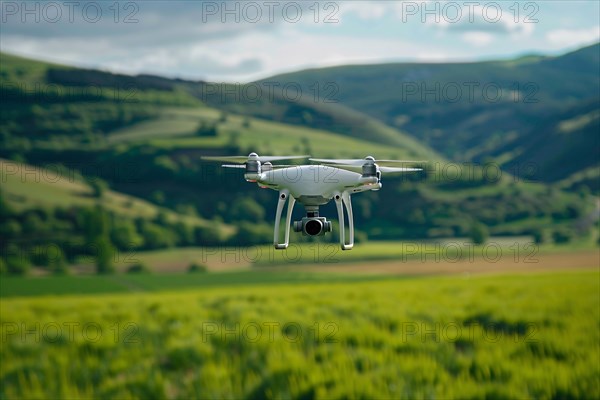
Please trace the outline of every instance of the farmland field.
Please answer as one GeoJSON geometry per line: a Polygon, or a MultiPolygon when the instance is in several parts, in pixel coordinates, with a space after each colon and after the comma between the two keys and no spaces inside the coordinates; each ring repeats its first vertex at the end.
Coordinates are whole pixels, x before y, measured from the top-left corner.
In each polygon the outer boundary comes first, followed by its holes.
{"type": "Polygon", "coordinates": [[[0,385],[0,398],[305,398],[595,398],[600,397],[600,325],[599,273],[597,267],[591,270],[538,271],[525,274],[440,276],[402,279],[386,276],[343,280],[320,274],[320,279],[293,279],[232,286],[225,280],[182,292],[104,294],[3,298],[0,307],[2,334],[0,385]]]}

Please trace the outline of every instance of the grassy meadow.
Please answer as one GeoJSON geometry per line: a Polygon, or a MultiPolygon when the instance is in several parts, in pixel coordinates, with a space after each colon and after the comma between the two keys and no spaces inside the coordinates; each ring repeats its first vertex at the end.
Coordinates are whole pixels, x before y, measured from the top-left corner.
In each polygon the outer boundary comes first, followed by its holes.
{"type": "Polygon", "coordinates": [[[218,149],[232,142],[243,148],[261,148],[263,153],[276,154],[295,154],[303,152],[314,156],[331,157],[346,157],[363,156],[363,154],[377,154],[390,158],[401,158],[407,155],[403,149],[354,138],[322,130],[247,117],[222,112],[216,109],[206,107],[186,108],[181,107],[166,109],[157,114],[156,118],[149,121],[140,122],[127,127],[110,132],[107,138],[108,144],[127,143],[145,142],[153,147],[165,149],[218,149]],[[199,126],[203,122],[207,124],[219,124],[219,132],[214,136],[201,136],[196,133],[199,126]],[[314,148],[314,144],[318,144],[318,148],[314,148]]]}
{"type": "Polygon", "coordinates": [[[599,373],[600,314],[598,269],[582,271],[496,275],[362,279],[341,282],[323,275],[320,280],[233,285],[224,283],[177,292],[81,295],[3,298],[0,307],[2,334],[0,385],[0,399],[64,398],[390,398],[592,398],[600,396],[599,373]]]}

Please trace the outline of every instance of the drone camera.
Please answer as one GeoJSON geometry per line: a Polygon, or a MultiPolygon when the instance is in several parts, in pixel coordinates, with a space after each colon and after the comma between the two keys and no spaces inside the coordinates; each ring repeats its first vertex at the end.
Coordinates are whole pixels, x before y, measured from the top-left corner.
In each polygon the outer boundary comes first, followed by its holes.
{"type": "Polygon", "coordinates": [[[332,226],[330,221],[327,221],[325,217],[305,217],[300,221],[295,221],[293,227],[295,232],[302,232],[303,235],[308,236],[316,236],[323,235],[328,232],[332,232],[332,226]]]}

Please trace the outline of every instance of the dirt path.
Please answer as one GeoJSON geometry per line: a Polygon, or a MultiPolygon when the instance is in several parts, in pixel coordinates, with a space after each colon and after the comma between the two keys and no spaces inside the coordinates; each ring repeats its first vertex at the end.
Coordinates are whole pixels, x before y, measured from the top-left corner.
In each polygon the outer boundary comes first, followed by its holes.
{"type": "MultiPolygon", "coordinates": [[[[590,250],[575,253],[538,254],[525,257],[504,256],[496,261],[492,258],[476,258],[472,260],[466,259],[455,262],[441,260],[437,261],[433,259],[400,261],[374,261],[338,264],[295,266],[290,266],[288,270],[370,274],[394,274],[405,275],[450,274],[509,273],[524,273],[540,271],[580,269],[585,268],[594,269],[600,269],[600,250],[590,250]]],[[[267,269],[282,269],[275,267],[263,267],[267,269]]]]}

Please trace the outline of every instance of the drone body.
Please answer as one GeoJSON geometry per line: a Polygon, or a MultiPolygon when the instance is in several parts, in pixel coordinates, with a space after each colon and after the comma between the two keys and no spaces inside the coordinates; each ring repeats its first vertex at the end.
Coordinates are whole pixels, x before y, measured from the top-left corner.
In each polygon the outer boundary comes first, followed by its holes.
{"type": "Polygon", "coordinates": [[[329,166],[319,165],[304,165],[264,171],[260,174],[244,174],[245,179],[251,182],[255,181],[262,187],[266,187],[276,190],[286,189],[296,200],[306,206],[317,206],[326,204],[338,193],[348,190],[354,193],[369,190],[377,190],[382,186],[376,176],[363,178],[361,174],[329,166]]]}
{"type": "MultiPolygon", "coordinates": [[[[255,182],[261,187],[279,191],[279,199],[276,212],[274,235],[274,245],[276,249],[284,249],[288,247],[292,213],[296,201],[304,205],[306,216],[293,224],[294,230],[310,236],[322,235],[331,231],[331,223],[319,215],[319,206],[324,205],[333,199],[337,207],[340,231],[340,245],[343,250],[353,249],[354,233],[352,207],[350,197],[353,194],[370,190],[378,190],[382,187],[381,180],[381,172],[402,172],[419,171],[421,168],[400,168],[380,167],[372,156],[361,160],[344,160],[310,159],[310,160],[334,165],[308,165],[296,166],[274,165],[269,161],[274,161],[310,157],[305,156],[261,157],[252,152],[248,157],[202,157],[206,160],[242,162],[241,165],[223,165],[223,167],[245,169],[244,178],[249,182],[255,182]],[[288,202],[285,226],[285,239],[280,243],[280,225],[282,213],[286,202],[288,202]],[[347,214],[349,233],[348,238],[346,238],[344,208],[347,214]],[[356,169],[362,173],[352,172],[356,169]]],[[[381,160],[386,163],[401,163],[406,161],[381,160]]]]}

